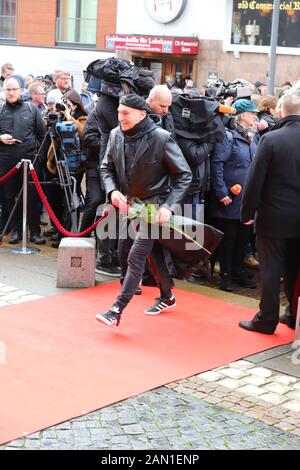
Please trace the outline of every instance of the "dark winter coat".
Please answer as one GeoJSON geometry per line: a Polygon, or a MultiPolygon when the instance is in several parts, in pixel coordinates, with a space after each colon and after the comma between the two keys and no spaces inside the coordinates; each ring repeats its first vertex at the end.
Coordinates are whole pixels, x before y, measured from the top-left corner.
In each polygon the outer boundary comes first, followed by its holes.
{"type": "Polygon", "coordinates": [[[93,169],[97,169],[99,165],[99,157],[101,145],[101,135],[99,118],[97,113],[95,109],[89,114],[85,125],[82,136],[82,141],[84,146],[87,150],[87,154],[86,169],[88,170],[93,169]]]}
{"type": "Polygon", "coordinates": [[[161,117],[161,127],[166,130],[170,133],[174,140],[176,140],[175,127],[173,117],[171,113],[169,111],[168,113],[161,117]]]}
{"type": "Polygon", "coordinates": [[[236,196],[232,196],[232,203],[226,206],[219,200],[231,194],[228,192],[232,186],[239,183],[243,188],[245,183],[246,177],[253,159],[257,144],[255,140],[250,144],[246,138],[240,134],[237,130],[232,130],[232,138],[228,139],[229,136],[226,135],[223,142],[215,144],[211,156],[211,183],[212,187],[211,214],[213,217],[240,220],[240,209],[242,193],[236,196]]]}
{"type": "Polygon", "coordinates": [[[118,98],[104,94],[101,94],[95,108],[101,134],[100,162],[101,163],[105,154],[106,149],[108,142],[109,136],[112,129],[118,126],[118,115],[117,111],[119,103],[118,98]]]}
{"type": "Polygon", "coordinates": [[[208,175],[204,173],[206,173],[206,160],[208,160],[210,151],[212,147],[212,144],[201,143],[197,141],[190,139],[186,139],[177,135],[176,141],[188,163],[192,172],[193,177],[187,194],[191,195],[197,193],[201,193],[205,191],[206,181],[208,175]]]}
{"type": "Polygon", "coordinates": [[[263,136],[260,140],[253,163],[250,169],[245,186],[242,200],[241,219],[244,222],[254,218],[257,210],[256,230],[258,235],[276,238],[300,238],[300,116],[287,116],[278,123],[275,129],[263,136]]]}
{"type": "Polygon", "coordinates": [[[9,159],[13,164],[13,165],[22,159],[33,159],[36,152],[36,148],[37,142],[41,143],[44,137],[46,131],[42,117],[40,112],[35,104],[26,102],[21,100],[13,104],[5,103],[2,108],[0,116],[0,135],[5,134],[9,134],[23,142],[12,145],[7,145],[1,142],[0,143],[0,159],[9,159]]]}

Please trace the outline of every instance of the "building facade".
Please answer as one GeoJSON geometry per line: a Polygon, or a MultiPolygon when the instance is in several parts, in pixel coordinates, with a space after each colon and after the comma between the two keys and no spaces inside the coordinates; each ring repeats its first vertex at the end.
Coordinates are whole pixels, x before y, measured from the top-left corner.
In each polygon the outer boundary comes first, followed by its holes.
{"type": "Polygon", "coordinates": [[[10,62],[14,65],[15,71],[21,74],[31,73],[37,75],[50,73],[56,68],[66,68],[71,71],[76,85],[80,86],[83,80],[83,71],[90,62],[99,58],[103,58],[113,55],[104,48],[104,39],[107,32],[116,30],[117,0],[0,0],[0,51],[1,63],[10,62]]]}
{"type": "MultiPolygon", "coordinates": [[[[189,0],[185,1],[151,0],[118,0],[117,23],[117,33],[128,37],[151,34],[162,38],[167,37],[177,39],[181,37],[195,38],[199,39],[199,48],[196,54],[178,54],[174,53],[164,54],[152,52],[131,50],[129,56],[141,64],[148,65],[152,63],[154,68],[162,71],[161,80],[165,81],[168,75],[181,72],[183,76],[191,72],[198,85],[205,83],[211,77],[218,77],[227,81],[238,78],[244,78],[251,81],[267,82],[268,63],[273,4],[273,0],[252,1],[240,0],[189,0]],[[174,19],[159,18],[172,9],[180,12],[174,19]]],[[[300,79],[300,1],[281,1],[277,55],[276,82],[277,87],[288,80],[292,81],[300,79]]]]}
{"type": "MultiPolygon", "coordinates": [[[[192,76],[199,86],[213,76],[228,80],[239,78],[266,82],[267,74],[273,0],[252,1],[240,0],[0,0],[0,46],[1,62],[12,62],[17,72],[23,74],[31,73],[35,75],[48,73],[59,67],[69,68],[78,84],[83,80],[82,72],[91,61],[116,54],[133,60],[137,65],[151,68],[158,83],[171,79],[192,76]]],[[[294,81],[300,77],[300,1],[281,1],[277,56],[276,85],[280,85],[287,80],[294,81]]]]}

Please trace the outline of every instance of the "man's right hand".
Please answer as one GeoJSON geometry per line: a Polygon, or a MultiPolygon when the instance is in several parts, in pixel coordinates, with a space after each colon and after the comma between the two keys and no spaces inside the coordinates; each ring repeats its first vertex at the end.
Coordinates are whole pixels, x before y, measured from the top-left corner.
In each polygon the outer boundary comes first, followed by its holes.
{"type": "Polygon", "coordinates": [[[126,207],[127,209],[127,200],[126,198],[120,191],[116,190],[111,192],[111,201],[113,205],[114,206],[122,210],[122,209],[126,207]]]}
{"type": "Polygon", "coordinates": [[[0,140],[3,144],[10,145],[15,144],[16,141],[15,140],[11,135],[7,134],[3,134],[0,136],[0,140]]]}

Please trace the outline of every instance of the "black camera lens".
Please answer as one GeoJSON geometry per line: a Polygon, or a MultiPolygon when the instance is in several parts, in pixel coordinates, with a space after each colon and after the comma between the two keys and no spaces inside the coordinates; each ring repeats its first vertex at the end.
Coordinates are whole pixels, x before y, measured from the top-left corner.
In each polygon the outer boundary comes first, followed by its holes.
{"type": "Polygon", "coordinates": [[[66,109],[65,105],[61,103],[56,103],[56,106],[55,107],[57,111],[65,111],[66,109]]]}

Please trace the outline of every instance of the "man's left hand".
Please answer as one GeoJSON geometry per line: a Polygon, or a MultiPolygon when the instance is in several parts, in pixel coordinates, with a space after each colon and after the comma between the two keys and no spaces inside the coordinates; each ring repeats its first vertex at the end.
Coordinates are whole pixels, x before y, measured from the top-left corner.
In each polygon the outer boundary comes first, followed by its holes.
{"type": "Polygon", "coordinates": [[[161,207],[158,212],[156,216],[156,222],[160,224],[167,222],[168,222],[172,214],[172,213],[170,210],[165,207],[161,207]]]}

